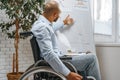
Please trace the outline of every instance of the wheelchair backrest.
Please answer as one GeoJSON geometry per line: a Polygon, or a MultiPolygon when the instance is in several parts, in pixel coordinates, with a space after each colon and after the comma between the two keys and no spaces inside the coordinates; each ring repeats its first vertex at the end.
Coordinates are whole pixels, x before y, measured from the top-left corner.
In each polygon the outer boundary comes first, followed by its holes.
{"type": "Polygon", "coordinates": [[[34,61],[37,62],[37,61],[42,59],[42,57],[40,57],[41,52],[37,42],[36,39],[37,38],[33,36],[30,40],[31,45],[34,58],[34,61]]]}

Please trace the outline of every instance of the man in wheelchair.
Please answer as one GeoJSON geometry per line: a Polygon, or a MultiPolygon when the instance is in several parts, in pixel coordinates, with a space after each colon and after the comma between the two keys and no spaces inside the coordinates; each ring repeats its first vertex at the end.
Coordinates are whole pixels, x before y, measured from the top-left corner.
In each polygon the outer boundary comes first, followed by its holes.
{"type": "MultiPolygon", "coordinates": [[[[56,31],[61,28],[63,28],[64,25],[68,25],[72,23],[73,23],[73,19],[68,15],[63,21],[64,22],[58,22],[60,23],[53,24],[53,22],[56,22],[59,17],[60,11],[58,3],[55,1],[52,0],[50,1],[45,4],[44,11],[42,15],[40,15],[39,19],[34,23],[31,30],[33,34],[36,38],[38,45],[40,48],[41,53],[40,56],[42,56],[47,63],[48,61],[48,63],[55,71],[64,75],[67,79],[68,80],[82,80],[82,75],[72,72],[67,68],[59,58],[61,56],[61,52],[60,52],[58,47],[57,45],[57,41],[56,37],[55,32],[56,31]]],[[[97,63],[97,59],[95,55],[93,54],[86,54],[88,55],[77,56],[73,56],[73,59],[68,62],[72,63],[75,66],[78,71],[86,71],[86,73],[88,76],[92,76],[96,78],[96,80],[101,80],[99,69],[97,63]]]]}

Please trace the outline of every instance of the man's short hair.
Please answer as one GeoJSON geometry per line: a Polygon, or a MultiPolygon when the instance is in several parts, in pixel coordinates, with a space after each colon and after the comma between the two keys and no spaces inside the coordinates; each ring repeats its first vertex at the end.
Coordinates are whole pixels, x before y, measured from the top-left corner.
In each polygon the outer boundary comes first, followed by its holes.
{"type": "Polygon", "coordinates": [[[54,0],[51,0],[47,2],[44,7],[44,11],[43,9],[44,13],[51,15],[49,14],[52,14],[54,12],[59,12],[60,13],[61,12],[59,8],[59,4],[54,0]]]}

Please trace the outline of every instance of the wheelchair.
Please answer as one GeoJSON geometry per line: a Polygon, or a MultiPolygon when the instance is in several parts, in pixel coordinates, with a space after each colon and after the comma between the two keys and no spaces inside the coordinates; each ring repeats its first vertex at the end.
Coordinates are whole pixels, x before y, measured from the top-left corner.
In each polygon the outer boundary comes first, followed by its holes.
{"type": "MultiPolygon", "coordinates": [[[[19,79],[20,80],[67,80],[66,77],[61,74],[54,71],[50,66],[40,55],[41,54],[40,49],[37,43],[36,38],[32,33],[31,31],[27,31],[29,32],[24,32],[20,33],[20,36],[25,36],[23,37],[28,36],[32,36],[32,38],[30,40],[31,47],[33,52],[33,55],[35,63],[30,66],[23,74],[19,79]]],[[[86,76],[85,72],[84,71],[82,72],[77,71],[75,67],[70,63],[69,64],[68,60],[72,60],[72,57],[68,56],[63,56],[59,58],[62,60],[62,61],[71,72],[73,72],[81,74],[83,76],[83,80],[96,80],[94,77],[90,76],[86,76]]]]}

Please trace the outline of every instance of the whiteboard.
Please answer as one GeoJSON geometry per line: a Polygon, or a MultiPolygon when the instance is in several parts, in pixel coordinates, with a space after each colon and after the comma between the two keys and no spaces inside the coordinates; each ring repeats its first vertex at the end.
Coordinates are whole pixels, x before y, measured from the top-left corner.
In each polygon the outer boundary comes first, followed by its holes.
{"type": "Polygon", "coordinates": [[[65,29],[62,29],[56,33],[57,37],[59,41],[59,43],[58,43],[61,50],[61,51],[65,53],[69,51],[67,50],[71,50],[73,52],[84,52],[89,51],[93,53],[95,53],[95,48],[93,34],[93,27],[92,20],[93,22],[92,18],[93,19],[91,15],[92,10],[91,8],[92,0],[56,0],[59,4],[61,11],[60,20],[66,19],[64,18],[69,14],[74,20],[74,24],[73,24],[69,26],[63,28],[65,29]]]}

